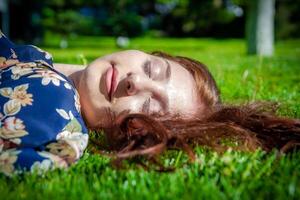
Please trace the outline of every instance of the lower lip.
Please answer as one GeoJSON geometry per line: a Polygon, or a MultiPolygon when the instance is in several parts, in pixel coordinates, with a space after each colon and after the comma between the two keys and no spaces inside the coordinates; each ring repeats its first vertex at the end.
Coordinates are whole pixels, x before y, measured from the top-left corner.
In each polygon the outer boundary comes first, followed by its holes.
{"type": "Polygon", "coordinates": [[[116,81],[117,76],[118,72],[114,67],[111,67],[107,70],[106,75],[106,86],[107,92],[109,96],[110,100],[112,96],[115,91],[117,86],[116,81]]]}

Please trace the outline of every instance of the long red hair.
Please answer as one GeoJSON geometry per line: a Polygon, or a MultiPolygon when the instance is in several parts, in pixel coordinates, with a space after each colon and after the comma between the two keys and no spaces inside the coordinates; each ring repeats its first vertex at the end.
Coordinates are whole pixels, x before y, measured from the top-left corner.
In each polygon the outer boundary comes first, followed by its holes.
{"type": "MultiPolygon", "coordinates": [[[[128,158],[143,156],[152,159],[157,155],[168,149],[181,149],[185,151],[193,161],[195,157],[192,148],[193,145],[200,145],[212,148],[217,151],[223,151],[229,148],[237,150],[252,151],[260,148],[266,151],[276,148],[284,152],[300,144],[300,120],[281,117],[276,116],[277,105],[273,103],[266,103],[258,102],[237,106],[227,106],[221,104],[219,91],[215,81],[205,65],[192,59],[184,57],[174,57],[161,52],[154,52],[153,55],[172,60],[180,64],[192,74],[196,82],[199,100],[199,104],[202,104],[201,108],[193,118],[188,119],[184,119],[177,117],[166,119],[159,116],[149,116],[142,114],[129,114],[125,112],[117,116],[112,115],[111,119],[114,125],[110,128],[105,130],[106,140],[108,143],[109,150],[114,151],[118,161],[128,158]]],[[[99,142],[93,140],[94,144],[99,142]]]]}

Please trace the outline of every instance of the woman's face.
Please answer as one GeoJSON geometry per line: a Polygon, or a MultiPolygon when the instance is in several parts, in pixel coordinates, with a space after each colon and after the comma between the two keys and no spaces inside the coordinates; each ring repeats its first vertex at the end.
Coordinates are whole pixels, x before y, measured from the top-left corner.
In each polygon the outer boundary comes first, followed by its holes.
{"type": "Polygon", "coordinates": [[[135,50],[128,50],[111,54],[94,60],[84,71],[80,81],[79,87],[80,99],[82,107],[82,111],[86,121],[90,127],[109,127],[111,122],[109,116],[109,111],[118,114],[128,109],[132,113],[140,113],[166,115],[179,115],[183,117],[193,116],[197,109],[197,98],[195,82],[191,74],[184,68],[176,62],[135,50]]]}

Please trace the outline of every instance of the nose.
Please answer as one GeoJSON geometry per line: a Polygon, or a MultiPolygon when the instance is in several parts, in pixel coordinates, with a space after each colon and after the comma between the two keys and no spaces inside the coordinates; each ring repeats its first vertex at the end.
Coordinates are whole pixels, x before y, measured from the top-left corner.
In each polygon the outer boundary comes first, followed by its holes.
{"type": "Polygon", "coordinates": [[[152,84],[148,82],[147,78],[141,76],[137,74],[132,73],[128,73],[127,76],[125,83],[126,83],[126,91],[127,95],[131,96],[136,94],[142,91],[144,91],[149,90],[152,84]]]}
{"type": "Polygon", "coordinates": [[[129,78],[126,80],[126,91],[127,95],[131,96],[136,94],[137,92],[136,84],[135,81],[129,78]]]}

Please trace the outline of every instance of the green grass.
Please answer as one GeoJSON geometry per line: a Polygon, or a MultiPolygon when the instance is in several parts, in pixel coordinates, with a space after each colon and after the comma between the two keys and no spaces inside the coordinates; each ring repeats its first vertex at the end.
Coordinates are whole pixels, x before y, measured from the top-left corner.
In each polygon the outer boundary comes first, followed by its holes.
{"type": "MultiPolygon", "coordinates": [[[[198,162],[188,163],[185,155],[177,152],[171,152],[172,156],[164,156],[163,163],[170,166],[177,165],[177,171],[169,173],[159,173],[152,170],[146,171],[134,165],[125,170],[117,170],[112,167],[108,158],[86,152],[83,158],[75,165],[66,171],[58,170],[47,173],[43,176],[32,174],[26,174],[10,178],[0,175],[0,199],[123,199],[274,199],[300,199],[300,153],[295,153],[277,158],[276,152],[269,154],[259,151],[252,153],[245,153],[229,151],[221,155],[197,147],[198,162]]],[[[138,38],[132,40],[129,48],[142,50],[149,52],[156,50],[165,51],[172,54],[191,57],[201,61],[209,66],[221,90],[223,102],[231,104],[263,100],[280,102],[282,106],[279,114],[294,117],[300,118],[300,40],[277,41],[275,56],[271,58],[265,58],[254,56],[247,56],[244,41],[240,40],[184,39],[160,39],[138,38]]],[[[48,39],[44,48],[54,55],[55,62],[75,63],[82,64],[82,57],[90,61],[97,57],[119,50],[116,46],[113,38],[101,38],[83,37],[70,39],[68,49],[58,49],[59,39],[55,37],[48,39]]]]}

